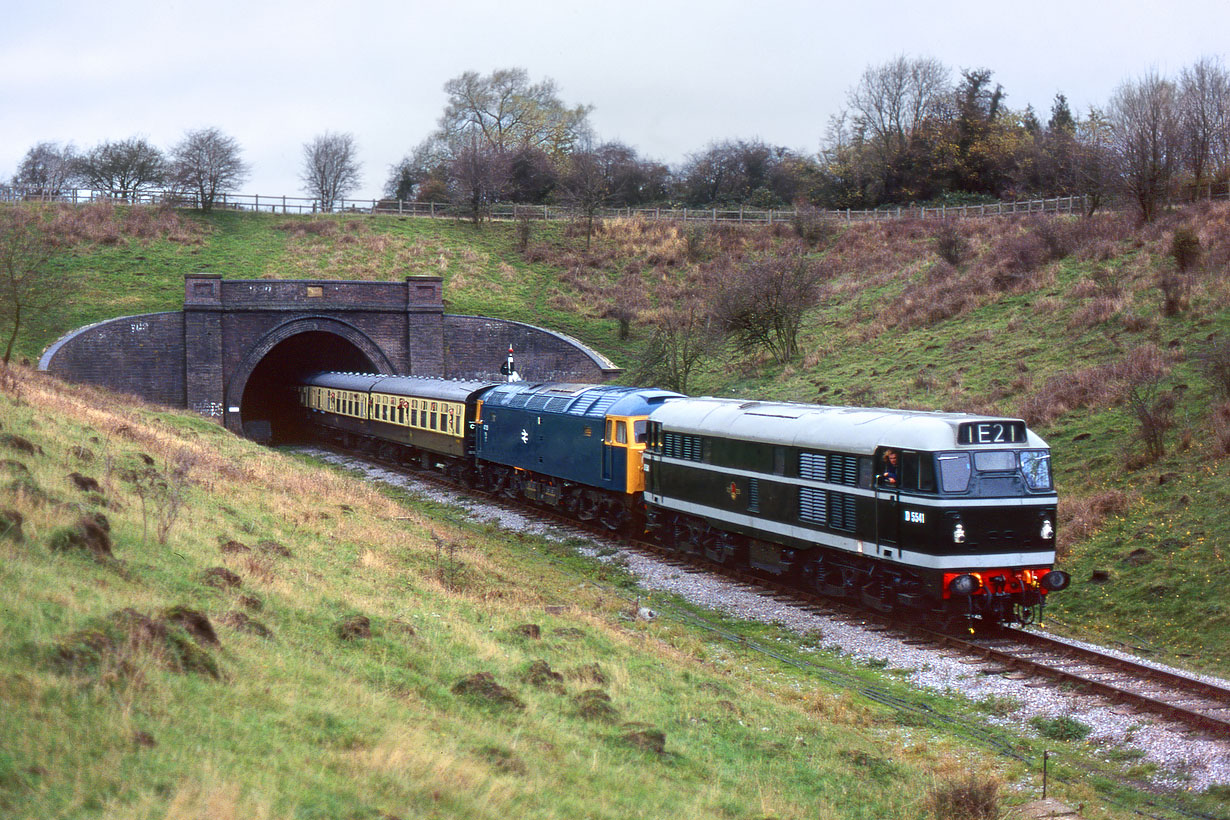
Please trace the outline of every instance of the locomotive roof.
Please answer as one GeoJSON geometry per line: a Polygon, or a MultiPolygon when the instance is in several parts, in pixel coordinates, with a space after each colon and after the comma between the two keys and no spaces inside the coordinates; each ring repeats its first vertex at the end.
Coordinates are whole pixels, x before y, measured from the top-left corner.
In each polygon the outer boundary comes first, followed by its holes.
{"type": "Polygon", "coordinates": [[[304,384],[336,389],[368,392],[372,390],[393,395],[452,401],[466,401],[476,392],[491,387],[496,382],[473,380],[452,380],[406,376],[328,372],[314,374],[304,379],[304,384]]]}
{"type": "Polygon", "coordinates": [[[609,414],[626,416],[647,415],[652,408],[669,399],[679,398],[681,394],[659,389],[604,385],[561,383],[540,383],[534,384],[521,382],[501,384],[491,389],[483,398],[486,407],[509,407],[549,413],[600,418],[609,414]]]}
{"type": "MultiPolygon", "coordinates": [[[[651,420],[662,423],[666,431],[732,438],[810,448],[872,453],[881,446],[905,449],[940,450],[971,446],[957,444],[958,424],[987,420],[1004,420],[1012,418],[955,413],[765,402],[704,397],[677,399],[653,410],[651,420]]],[[[1027,447],[1047,447],[1046,442],[1031,431],[1027,431],[1027,447]]]]}

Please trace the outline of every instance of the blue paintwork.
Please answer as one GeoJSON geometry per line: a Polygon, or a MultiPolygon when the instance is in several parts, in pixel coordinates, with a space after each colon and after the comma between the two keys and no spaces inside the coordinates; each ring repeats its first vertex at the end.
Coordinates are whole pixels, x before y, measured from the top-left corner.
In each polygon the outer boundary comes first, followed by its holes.
{"type": "Polygon", "coordinates": [[[599,385],[511,383],[494,387],[483,396],[482,422],[476,431],[475,444],[477,458],[622,493],[627,491],[626,448],[603,445],[605,416],[644,416],[668,399],[676,398],[679,394],[663,390],[599,385]]]}

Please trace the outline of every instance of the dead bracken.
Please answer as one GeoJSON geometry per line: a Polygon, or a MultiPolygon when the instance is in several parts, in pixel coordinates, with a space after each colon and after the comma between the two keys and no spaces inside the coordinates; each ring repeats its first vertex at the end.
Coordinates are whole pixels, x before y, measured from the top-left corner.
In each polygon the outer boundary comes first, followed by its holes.
{"type": "Polygon", "coordinates": [[[0,539],[6,539],[18,543],[24,542],[24,536],[22,528],[24,519],[20,512],[10,509],[0,510],[0,539]]]}
{"type": "Polygon", "coordinates": [[[83,551],[98,559],[109,559],[113,558],[110,534],[110,525],[106,517],[99,513],[83,516],[73,525],[59,528],[51,533],[48,540],[50,550],[58,552],[83,551]]]}
{"type": "MultiPolygon", "coordinates": [[[[51,652],[51,664],[55,671],[66,674],[98,675],[100,679],[132,677],[137,672],[143,659],[147,659],[170,671],[182,674],[196,674],[215,679],[221,679],[221,672],[216,661],[195,636],[176,622],[163,617],[152,617],[131,608],[124,608],[92,622],[62,639],[51,652]]],[[[204,622],[204,628],[198,627],[197,632],[213,631],[204,616],[199,616],[204,622]]]]}
{"type": "Polygon", "coordinates": [[[257,549],[267,554],[288,558],[292,556],[291,550],[285,546],[276,541],[270,540],[261,540],[256,545],[257,549]]]}
{"type": "Polygon", "coordinates": [[[546,660],[537,660],[532,663],[524,676],[526,682],[538,688],[552,690],[562,694],[564,690],[562,683],[564,679],[563,675],[553,671],[546,660]]]}
{"type": "Polygon", "coordinates": [[[272,631],[261,622],[251,618],[245,613],[236,610],[228,612],[219,617],[219,621],[230,628],[266,639],[274,638],[272,631]]]}
{"type": "Polygon", "coordinates": [[[203,571],[200,577],[203,584],[220,589],[227,589],[238,588],[242,583],[240,576],[230,570],[223,567],[212,567],[203,571]]]}
{"type": "Polygon", "coordinates": [[[335,631],[339,638],[346,640],[366,639],[371,637],[371,628],[370,619],[362,615],[353,615],[343,619],[335,625],[335,631]]]}
{"type": "Polygon", "coordinates": [[[84,492],[101,492],[101,488],[96,479],[82,474],[78,472],[71,472],[68,477],[73,484],[80,490],[84,492]]]}
{"type": "Polygon", "coordinates": [[[611,697],[605,692],[598,689],[591,689],[581,692],[572,699],[579,715],[585,719],[611,723],[617,720],[620,715],[611,703],[611,697]]]}
{"type": "Polygon", "coordinates": [[[506,706],[518,709],[524,709],[525,705],[513,692],[497,683],[491,673],[481,672],[464,678],[454,685],[451,691],[455,694],[466,696],[499,706],[506,706]]]}
{"type": "Polygon", "coordinates": [[[625,724],[625,728],[634,727],[631,731],[627,731],[621,736],[622,740],[637,748],[659,755],[665,754],[665,733],[657,728],[640,724],[625,724]]]}

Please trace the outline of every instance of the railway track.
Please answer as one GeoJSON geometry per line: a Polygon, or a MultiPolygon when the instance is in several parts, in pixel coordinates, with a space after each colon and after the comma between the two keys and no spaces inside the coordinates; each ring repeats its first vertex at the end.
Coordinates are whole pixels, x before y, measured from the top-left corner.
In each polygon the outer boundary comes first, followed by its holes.
{"type": "Polygon", "coordinates": [[[1076,693],[1096,696],[1137,713],[1156,716],[1217,739],[1230,740],[1230,688],[1114,654],[1071,643],[1044,633],[1006,627],[968,637],[903,621],[849,602],[827,599],[745,571],[726,568],[654,544],[632,541],[634,546],[709,572],[719,572],[732,580],[765,590],[779,600],[792,602],[829,615],[863,621],[869,628],[890,633],[912,644],[933,645],[936,649],[955,651],[985,666],[984,673],[1033,679],[1038,685],[1062,686],[1076,693]]]}
{"type": "MultiPolygon", "coordinates": [[[[1213,739],[1230,740],[1230,689],[1192,677],[1072,643],[1037,632],[1001,627],[985,634],[959,635],[900,620],[847,601],[826,598],[747,570],[715,564],[698,555],[609,531],[594,522],[577,521],[542,507],[464,487],[432,472],[412,470],[411,475],[440,487],[467,494],[534,516],[644,552],[683,568],[718,574],[756,591],[824,615],[861,621],[870,629],[889,633],[910,644],[935,646],[939,650],[958,652],[984,667],[985,673],[1027,678],[1041,686],[1062,686],[1073,692],[1100,697],[1122,708],[1176,723],[1213,739]]],[[[342,453],[404,472],[407,467],[364,454],[342,453]]]]}

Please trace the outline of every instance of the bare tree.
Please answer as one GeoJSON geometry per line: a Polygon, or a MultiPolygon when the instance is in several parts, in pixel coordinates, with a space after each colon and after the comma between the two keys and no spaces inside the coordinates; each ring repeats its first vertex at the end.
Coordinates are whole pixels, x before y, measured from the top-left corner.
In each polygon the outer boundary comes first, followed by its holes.
{"type": "Polygon", "coordinates": [[[577,151],[569,157],[568,168],[561,182],[561,187],[564,201],[574,209],[586,223],[586,251],[590,249],[595,220],[600,210],[606,203],[610,194],[610,182],[598,155],[593,150],[577,151]]]}
{"type": "Polygon", "coordinates": [[[439,139],[458,148],[468,144],[470,136],[477,136],[487,145],[502,153],[520,146],[539,148],[554,156],[567,154],[588,129],[587,117],[592,107],[586,105],[566,106],[559,97],[554,81],[549,78],[538,83],[531,83],[524,68],[497,69],[486,77],[470,71],[448,81],[443,87],[449,99],[440,122],[439,139]]]}
{"type": "Polygon", "coordinates": [[[322,211],[332,211],[336,202],[360,184],[361,179],[360,172],[361,166],[356,157],[357,148],[353,135],[325,133],[303,146],[303,162],[301,178],[307,192],[320,200],[322,211]]]}
{"type": "Polygon", "coordinates": [[[24,189],[27,196],[34,196],[44,200],[58,198],[68,185],[73,175],[76,158],[75,150],[71,144],[62,147],[56,142],[41,142],[30,148],[19,165],[13,184],[24,189]]]}
{"type": "Polygon", "coordinates": [[[1179,81],[1179,100],[1184,152],[1183,157],[1186,170],[1190,172],[1193,184],[1192,197],[1197,198],[1205,177],[1222,172],[1230,161],[1230,73],[1218,58],[1204,57],[1182,72],[1179,81]]]}
{"type": "Polygon", "coordinates": [[[483,141],[479,135],[473,134],[467,141],[450,164],[449,181],[452,201],[463,208],[477,226],[489,212],[491,205],[498,200],[508,180],[507,157],[483,141]]]}
{"type": "Polygon", "coordinates": [[[879,66],[868,67],[853,90],[848,94],[848,103],[853,114],[856,130],[880,143],[887,155],[895,155],[905,150],[927,120],[941,111],[951,91],[948,68],[933,58],[907,58],[903,54],[879,66]]]}
{"type": "Polygon", "coordinates": [[[0,204],[0,326],[8,325],[8,336],[2,359],[3,366],[8,367],[15,344],[25,321],[66,299],[62,278],[51,262],[57,248],[44,229],[45,215],[43,207],[15,204],[0,204]]]}
{"type": "Polygon", "coordinates": [[[1175,174],[1182,160],[1182,148],[1177,91],[1173,83],[1151,71],[1136,82],[1126,82],[1117,89],[1110,103],[1111,138],[1119,168],[1120,181],[1126,193],[1136,201],[1144,222],[1150,222],[1171,192],[1175,174]]]}
{"type": "Polygon", "coordinates": [[[1087,198],[1086,216],[1092,216],[1113,189],[1116,182],[1116,161],[1114,153],[1110,121],[1101,110],[1091,107],[1086,117],[1079,120],[1076,126],[1076,140],[1074,161],[1074,172],[1078,187],[1087,198]]]}
{"type": "Polygon", "coordinates": [[[797,337],[803,314],[818,300],[823,273],[819,265],[799,251],[777,257],[769,257],[753,260],[741,271],[722,278],[714,298],[714,314],[721,328],[745,348],[762,347],[771,353],[778,362],[786,363],[797,354],[797,337]]]}
{"type": "Polygon", "coordinates": [[[200,207],[205,211],[210,211],[220,194],[237,187],[247,179],[250,168],[241,158],[241,150],[238,142],[215,128],[208,128],[188,132],[172,151],[171,177],[178,186],[195,192],[200,207]]]}
{"type": "Polygon", "coordinates": [[[709,312],[698,298],[681,295],[673,296],[663,295],[670,305],[657,318],[653,334],[633,374],[635,383],[648,383],[666,389],[686,393],[689,380],[696,367],[717,344],[719,335],[709,312]]]}
{"type": "Polygon", "coordinates": [[[133,138],[117,142],[105,142],[90,150],[79,158],[75,165],[76,176],[86,187],[119,196],[125,201],[135,199],[138,194],[163,184],[167,174],[167,162],[162,152],[142,138],[133,138]]]}

